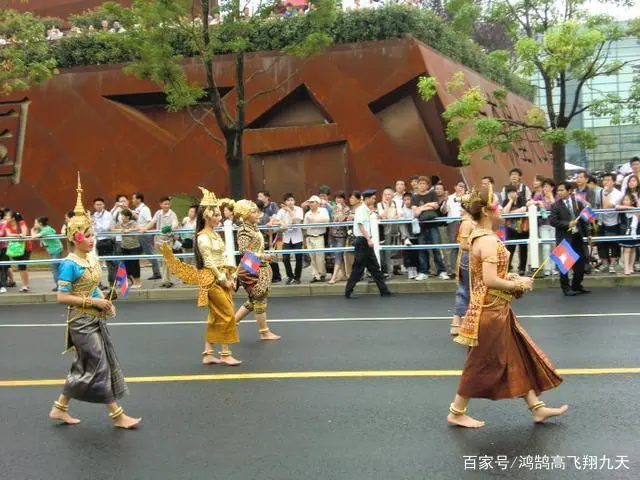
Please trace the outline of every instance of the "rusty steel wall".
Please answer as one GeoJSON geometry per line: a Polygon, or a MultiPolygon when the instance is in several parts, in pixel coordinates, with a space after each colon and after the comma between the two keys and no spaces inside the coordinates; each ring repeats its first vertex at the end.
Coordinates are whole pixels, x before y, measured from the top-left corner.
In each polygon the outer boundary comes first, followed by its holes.
{"type": "MultiPolygon", "coordinates": [[[[446,141],[441,114],[444,107],[455,98],[442,87],[456,71],[464,71],[467,85],[478,85],[489,92],[495,84],[411,38],[336,46],[308,61],[268,52],[246,55],[246,77],[275,63],[268,73],[255,75],[246,85],[247,98],[278,85],[284,79],[291,78],[279,89],[253,99],[247,107],[247,128],[244,139],[246,191],[267,188],[276,200],[290,190],[300,198],[308,196],[322,183],[334,189],[376,188],[416,174],[439,175],[448,186],[463,177],[473,184],[486,174],[494,176],[499,185],[506,182],[509,168],[521,166],[529,183],[535,173],[551,174],[551,163],[538,142],[529,142],[510,154],[500,154],[495,162],[475,158],[472,166],[461,168],[456,158],[458,143],[446,141]],[[417,78],[426,73],[439,79],[438,96],[428,102],[420,101],[416,89],[417,78]]],[[[9,153],[0,167],[0,203],[20,210],[29,218],[45,214],[57,222],[74,204],[75,173],[78,169],[83,177],[86,205],[96,196],[105,196],[110,206],[116,193],[142,191],[152,209],[160,196],[170,194],[198,195],[197,185],[205,185],[221,196],[227,194],[226,171],[222,147],[184,112],[167,112],[164,97],[156,85],[125,75],[119,65],[110,65],[66,70],[52,80],[14,98],[3,99],[0,108],[0,129],[11,133],[0,138],[9,153]],[[21,158],[16,157],[18,140],[24,141],[21,158]],[[20,169],[19,184],[10,181],[20,169]]],[[[219,84],[230,114],[234,116],[233,57],[221,56],[214,63],[219,84]]],[[[533,104],[509,93],[509,110],[513,118],[521,118],[533,104]]],[[[202,69],[194,61],[187,67],[192,80],[203,81],[202,69]]],[[[203,120],[214,136],[220,136],[210,115],[203,120]]]]}

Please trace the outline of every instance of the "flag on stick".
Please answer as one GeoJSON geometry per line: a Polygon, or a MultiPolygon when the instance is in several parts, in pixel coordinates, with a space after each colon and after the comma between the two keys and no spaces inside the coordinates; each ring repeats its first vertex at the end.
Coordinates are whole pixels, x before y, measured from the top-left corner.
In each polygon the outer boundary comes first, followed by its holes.
{"type": "Polygon", "coordinates": [[[551,253],[550,257],[556,264],[562,274],[567,274],[580,257],[578,253],[574,251],[570,244],[564,239],[551,253]]]}
{"type": "Polygon", "coordinates": [[[123,298],[127,296],[129,289],[128,277],[126,269],[124,263],[120,262],[118,269],[116,273],[116,283],[120,289],[120,293],[123,298]]]}
{"type": "Polygon", "coordinates": [[[257,256],[251,252],[246,252],[242,258],[239,266],[252,275],[257,276],[261,264],[261,260],[257,256]]]}
{"type": "Polygon", "coordinates": [[[503,225],[499,227],[496,233],[498,237],[502,242],[506,241],[506,227],[503,225]]]}
{"type": "Polygon", "coordinates": [[[581,211],[580,215],[580,219],[581,218],[587,222],[591,222],[595,221],[595,214],[591,206],[587,206],[581,211]]]}

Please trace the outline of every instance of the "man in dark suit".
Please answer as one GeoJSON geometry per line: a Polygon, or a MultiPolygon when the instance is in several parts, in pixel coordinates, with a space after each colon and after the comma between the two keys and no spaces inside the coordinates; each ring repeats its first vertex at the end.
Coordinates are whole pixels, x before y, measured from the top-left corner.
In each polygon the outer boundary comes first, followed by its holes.
{"type": "Polygon", "coordinates": [[[561,286],[565,296],[572,296],[591,293],[584,289],[582,285],[586,263],[588,259],[583,237],[590,236],[590,225],[578,216],[585,206],[584,202],[573,197],[573,186],[569,181],[558,184],[557,191],[558,200],[552,205],[550,215],[550,223],[555,228],[556,238],[556,244],[560,244],[565,239],[580,257],[573,266],[573,279],[570,288],[568,274],[561,275],[561,286]]]}

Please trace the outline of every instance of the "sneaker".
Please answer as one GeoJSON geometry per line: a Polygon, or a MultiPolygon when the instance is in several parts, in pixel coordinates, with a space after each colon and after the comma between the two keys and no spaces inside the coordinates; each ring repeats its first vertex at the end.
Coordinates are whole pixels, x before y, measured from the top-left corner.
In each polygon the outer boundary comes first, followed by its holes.
{"type": "Polygon", "coordinates": [[[450,279],[449,275],[445,272],[441,272],[438,276],[439,279],[444,280],[448,280],[450,279]]]}
{"type": "Polygon", "coordinates": [[[428,279],[428,275],[421,273],[415,277],[416,282],[417,281],[424,281],[428,279]]]}
{"type": "Polygon", "coordinates": [[[417,271],[415,267],[409,267],[407,271],[408,277],[408,279],[412,280],[416,279],[417,275],[417,271]]]}
{"type": "Polygon", "coordinates": [[[608,271],[610,274],[614,274],[616,273],[616,269],[615,265],[611,264],[613,265],[610,265],[608,271]]]}
{"type": "Polygon", "coordinates": [[[7,293],[7,289],[4,287],[0,287],[0,294],[5,293],[7,293]]]}

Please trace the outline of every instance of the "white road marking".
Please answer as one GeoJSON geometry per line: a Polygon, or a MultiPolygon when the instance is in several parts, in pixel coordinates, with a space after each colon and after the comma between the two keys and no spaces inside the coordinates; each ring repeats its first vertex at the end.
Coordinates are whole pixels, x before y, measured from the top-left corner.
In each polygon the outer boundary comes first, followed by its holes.
{"type": "MultiPolygon", "coordinates": [[[[396,317],[353,317],[331,318],[300,318],[278,319],[269,319],[269,323],[314,323],[360,321],[364,322],[375,321],[385,322],[386,321],[438,321],[451,320],[451,316],[415,316],[411,317],[401,316],[396,317]]],[[[619,312],[621,313],[584,313],[562,314],[518,315],[519,319],[552,319],[575,318],[606,317],[629,317],[640,316],[640,313],[619,312]]],[[[108,322],[108,326],[158,326],[201,325],[205,323],[207,319],[203,318],[202,320],[188,321],[160,321],[138,322],[108,322]]],[[[0,328],[25,328],[48,327],[64,327],[67,323],[30,323],[28,324],[0,324],[0,328]]],[[[253,323],[253,320],[244,320],[240,325],[253,323]]]]}

